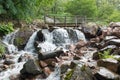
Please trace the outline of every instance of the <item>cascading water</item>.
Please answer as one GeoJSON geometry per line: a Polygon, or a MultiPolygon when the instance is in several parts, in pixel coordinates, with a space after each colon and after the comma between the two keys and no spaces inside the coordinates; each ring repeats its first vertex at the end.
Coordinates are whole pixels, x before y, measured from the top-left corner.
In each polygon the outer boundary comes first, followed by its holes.
{"type": "Polygon", "coordinates": [[[35,51],[34,44],[35,39],[38,31],[35,31],[32,35],[28,41],[28,42],[25,47],[24,50],[30,52],[34,53],[33,52],[35,51]]]}
{"type": "Polygon", "coordinates": [[[53,36],[53,43],[58,46],[64,46],[65,44],[70,42],[69,36],[68,32],[64,29],[62,28],[58,28],[60,29],[56,29],[52,32],[53,36]]]}
{"type": "Polygon", "coordinates": [[[80,31],[79,30],[75,30],[75,31],[77,35],[79,41],[80,39],[86,41],[84,34],[80,31]]]}
{"type": "Polygon", "coordinates": [[[37,46],[41,48],[41,52],[52,51],[57,47],[54,45],[52,39],[53,41],[53,37],[52,33],[50,33],[48,29],[43,29],[42,32],[43,36],[44,34],[45,40],[45,41],[39,44],[39,45],[37,46]]]}
{"type": "Polygon", "coordinates": [[[38,46],[39,47],[40,47],[42,52],[51,51],[52,51],[58,47],[62,46],[63,48],[67,48],[67,45],[73,44],[79,41],[79,39],[86,41],[85,38],[84,34],[80,31],[75,29],[70,29],[59,28],[55,29],[51,32],[50,33],[48,29],[44,29],[42,30],[42,34],[43,34],[45,38],[45,42],[40,43],[38,46]]]}
{"type": "Polygon", "coordinates": [[[16,31],[11,33],[7,35],[6,36],[3,41],[3,43],[7,45],[8,51],[10,53],[14,53],[18,50],[13,44],[15,36],[15,35],[18,31],[17,29],[16,31]]]}

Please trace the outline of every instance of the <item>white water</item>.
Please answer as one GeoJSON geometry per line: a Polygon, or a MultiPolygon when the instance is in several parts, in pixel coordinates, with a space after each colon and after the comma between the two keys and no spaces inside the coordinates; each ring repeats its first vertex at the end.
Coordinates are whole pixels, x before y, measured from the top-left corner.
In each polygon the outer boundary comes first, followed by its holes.
{"type": "Polygon", "coordinates": [[[47,29],[43,29],[42,32],[45,38],[45,42],[40,43],[38,46],[40,49],[41,47],[41,52],[52,51],[57,48],[56,47],[53,43],[52,40],[53,40],[53,36],[52,33],[50,33],[47,29]]]}
{"type": "Polygon", "coordinates": [[[79,30],[75,30],[78,38],[80,41],[80,39],[86,41],[84,34],[80,31],[79,30]]]}
{"type": "Polygon", "coordinates": [[[14,40],[15,36],[15,35],[18,31],[17,29],[16,31],[11,33],[7,35],[6,36],[3,41],[3,43],[7,45],[8,51],[9,53],[13,53],[17,52],[18,49],[17,48],[15,45],[13,45],[14,40]]]}
{"type": "Polygon", "coordinates": [[[28,42],[25,47],[24,50],[30,52],[34,52],[35,51],[34,44],[35,39],[38,31],[35,31],[32,35],[28,41],[28,42]]]}

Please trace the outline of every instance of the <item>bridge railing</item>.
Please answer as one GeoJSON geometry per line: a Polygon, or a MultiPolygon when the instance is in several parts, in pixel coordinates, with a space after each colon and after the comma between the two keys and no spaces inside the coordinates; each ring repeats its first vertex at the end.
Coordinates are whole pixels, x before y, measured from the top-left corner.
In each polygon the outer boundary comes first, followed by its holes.
{"type": "Polygon", "coordinates": [[[82,17],[77,15],[75,16],[61,16],[49,15],[45,15],[44,18],[44,22],[47,24],[53,24],[54,26],[58,24],[62,24],[66,25],[69,24],[73,24],[77,25],[85,23],[90,20],[93,20],[90,18],[82,17]],[[51,21],[51,22],[47,20],[50,19],[51,21]]]}

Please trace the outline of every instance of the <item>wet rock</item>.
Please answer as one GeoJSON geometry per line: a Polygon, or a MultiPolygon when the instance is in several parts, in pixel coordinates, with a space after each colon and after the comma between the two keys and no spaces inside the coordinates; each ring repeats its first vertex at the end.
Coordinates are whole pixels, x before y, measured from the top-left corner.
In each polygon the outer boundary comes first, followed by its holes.
{"type": "Polygon", "coordinates": [[[100,70],[95,74],[94,75],[97,80],[120,80],[120,79],[119,75],[116,74],[112,72],[105,68],[101,67],[100,66],[100,70]]]}
{"type": "Polygon", "coordinates": [[[33,30],[27,27],[23,27],[25,28],[22,28],[16,33],[14,41],[15,46],[17,46],[19,50],[25,49],[24,48],[26,44],[33,32],[33,30]]]}
{"type": "Polygon", "coordinates": [[[9,60],[5,60],[3,64],[8,65],[15,64],[15,62],[11,60],[7,59],[9,60]]]}
{"type": "Polygon", "coordinates": [[[42,32],[42,30],[39,30],[37,33],[36,41],[42,42],[45,41],[45,38],[42,32]]]}
{"type": "Polygon", "coordinates": [[[56,64],[57,60],[53,58],[48,59],[44,60],[45,64],[46,62],[48,66],[56,67],[55,66],[55,62],[56,64]]]}
{"type": "Polygon", "coordinates": [[[116,27],[120,27],[120,22],[111,22],[109,25],[109,27],[113,28],[116,27]]]}
{"type": "Polygon", "coordinates": [[[120,39],[112,39],[108,41],[107,40],[106,45],[113,45],[120,46],[120,39]]]}
{"type": "Polygon", "coordinates": [[[41,52],[43,53],[39,52],[38,54],[38,58],[39,60],[43,60],[51,58],[56,58],[54,57],[61,56],[59,55],[64,53],[63,50],[55,50],[57,51],[45,52],[41,52]]]}
{"type": "Polygon", "coordinates": [[[110,58],[106,59],[98,60],[97,63],[98,66],[104,67],[112,71],[113,72],[117,73],[118,69],[118,67],[120,64],[118,64],[118,61],[114,59],[110,58]]]}
{"type": "Polygon", "coordinates": [[[79,41],[78,41],[76,45],[76,49],[80,49],[82,47],[86,46],[87,43],[82,40],[81,40],[79,41]]]}
{"type": "Polygon", "coordinates": [[[47,77],[48,76],[52,73],[50,72],[52,72],[49,67],[45,67],[43,70],[43,71],[47,77]]]}
{"type": "Polygon", "coordinates": [[[19,76],[21,75],[17,75],[16,74],[12,75],[8,78],[11,80],[19,80],[19,76]]]}
{"type": "Polygon", "coordinates": [[[48,25],[44,23],[45,22],[39,19],[35,19],[35,21],[34,19],[30,25],[31,28],[35,29],[35,28],[48,29],[48,25]]]}
{"type": "Polygon", "coordinates": [[[27,61],[23,66],[23,69],[19,72],[23,75],[29,75],[29,74],[33,75],[37,75],[41,73],[42,73],[42,71],[37,64],[33,59],[31,59],[27,61]]]}
{"type": "Polygon", "coordinates": [[[100,58],[99,54],[97,53],[99,52],[95,52],[94,54],[93,52],[93,60],[99,60],[100,58]]]}
{"type": "Polygon", "coordinates": [[[66,75],[67,76],[63,79],[68,80],[95,80],[93,75],[92,74],[91,70],[87,67],[83,66],[82,67],[78,66],[75,67],[75,68],[69,71],[68,72],[66,75]]]}
{"type": "Polygon", "coordinates": [[[86,26],[82,28],[82,30],[85,35],[85,36],[87,39],[94,38],[96,37],[96,33],[99,33],[100,35],[101,32],[98,26],[99,25],[97,25],[94,23],[89,23],[85,25],[86,26]]]}
{"type": "Polygon", "coordinates": [[[47,63],[43,61],[39,61],[40,66],[43,68],[48,66],[48,64],[47,63]]]}
{"type": "Polygon", "coordinates": [[[61,74],[63,74],[67,71],[70,66],[67,64],[62,64],[60,67],[61,70],[61,74]]]}

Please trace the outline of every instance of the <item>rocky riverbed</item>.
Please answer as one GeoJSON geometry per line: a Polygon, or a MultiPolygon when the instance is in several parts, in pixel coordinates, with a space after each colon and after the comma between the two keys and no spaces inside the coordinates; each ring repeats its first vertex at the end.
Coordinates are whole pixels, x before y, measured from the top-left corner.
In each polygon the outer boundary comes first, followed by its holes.
{"type": "Polygon", "coordinates": [[[120,35],[119,37],[120,31],[119,32],[120,25],[117,23],[111,23],[107,28],[103,29],[94,24],[95,25],[87,25],[81,29],[65,28],[60,28],[40,29],[36,29],[34,32],[33,29],[26,28],[22,28],[6,36],[1,43],[5,45],[6,49],[6,54],[2,55],[2,57],[0,61],[0,80],[53,80],[104,80],[120,80],[120,54],[119,56],[120,48],[119,50],[120,42],[120,35]]]}

